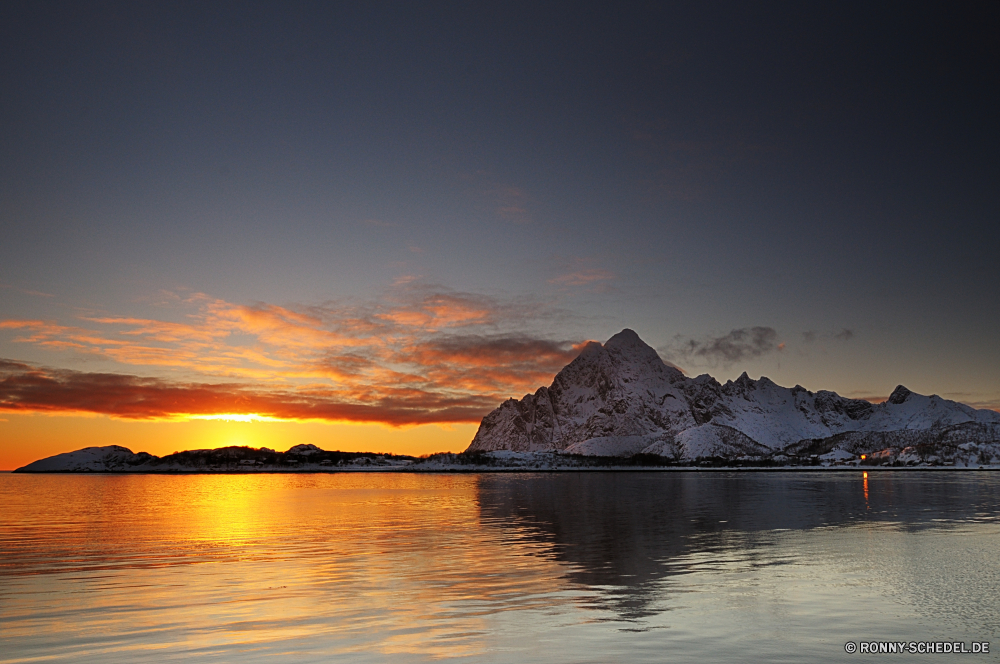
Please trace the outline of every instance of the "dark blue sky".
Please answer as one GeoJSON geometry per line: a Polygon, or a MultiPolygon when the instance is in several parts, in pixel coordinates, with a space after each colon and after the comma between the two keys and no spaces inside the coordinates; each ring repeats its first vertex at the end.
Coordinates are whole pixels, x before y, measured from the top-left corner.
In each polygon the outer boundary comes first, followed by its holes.
{"type": "MultiPolygon", "coordinates": [[[[562,3],[435,4],[7,2],[0,9],[0,224],[0,305],[5,321],[42,320],[81,330],[110,318],[189,322],[211,302],[317,311],[333,326],[346,311],[394,311],[440,293],[488,304],[492,317],[475,330],[429,327],[427,339],[471,335],[564,341],[601,340],[628,326],[690,373],[769,375],[778,382],[860,396],[886,395],[897,383],[981,405],[1000,405],[997,286],[1000,249],[1000,7],[999,3],[562,3]],[[731,342],[734,355],[714,353],[731,342]]],[[[0,356],[63,367],[93,366],[143,375],[169,375],[169,365],[128,360],[26,335],[23,326],[0,331],[0,356]]],[[[207,377],[229,375],[191,361],[183,370],[207,377]]]]}

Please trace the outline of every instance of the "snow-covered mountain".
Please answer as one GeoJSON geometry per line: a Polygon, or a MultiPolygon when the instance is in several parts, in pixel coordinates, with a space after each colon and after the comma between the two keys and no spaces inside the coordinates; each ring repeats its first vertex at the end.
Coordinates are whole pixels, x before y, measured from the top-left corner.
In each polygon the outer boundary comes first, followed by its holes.
{"type": "Polygon", "coordinates": [[[578,357],[559,372],[552,383],[519,400],[507,400],[485,418],[467,451],[561,451],[579,454],[621,456],[643,453],[686,459],[714,456],[723,457],[826,454],[840,449],[853,454],[892,449],[894,454],[920,446],[1000,443],[1000,413],[974,408],[935,396],[920,396],[899,385],[886,402],[879,404],[845,398],[828,391],[811,392],[799,386],[783,388],[765,377],[753,381],[745,374],[723,385],[707,374],[692,379],[666,363],[631,330],[625,329],[604,343],[590,342],[578,357]]]}
{"type": "Polygon", "coordinates": [[[510,399],[484,418],[467,452],[491,454],[444,455],[450,459],[426,459],[369,453],[328,452],[312,445],[298,445],[282,453],[266,448],[231,447],[180,452],[162,458],[118,446],[92,447],[36,461],[14,472],[107,472],[124,473],[247,472],[324,472],[334,470],[419,469],[430,472],[450,464],[487,470],[500,467],[551,468],[589,467],[586,462],[603,460],[540,453],[557,452],[591,456],[629,457],[642,452],[668,458],[638,457],[627,461],[686,462],[706,457],[741,458],[752,466],[759,462],[801,464],[803,457],[820,457],[804,463],[832,463],[866,454],[877,464],[980,466],[1000,464],[1000,412],[980,410],[935,396],[920,396],[899,385],[884,404],[843,398],[833,392],[781,387],[765,377],[753,381],[745,374],[722,385],[708,374],[690,378],[666,363],[631,330],[625,329],[602,345],[593,341],[555,377],[552,384],[518,400],[510,399]]]}

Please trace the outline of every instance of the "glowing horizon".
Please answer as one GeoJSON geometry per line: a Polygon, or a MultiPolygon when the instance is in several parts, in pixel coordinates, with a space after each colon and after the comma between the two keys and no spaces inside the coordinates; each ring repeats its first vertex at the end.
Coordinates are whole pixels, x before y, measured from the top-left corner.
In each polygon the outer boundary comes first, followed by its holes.
{"type": "MultiPolygon", "coordinates": [[[[591,341],[557,341],[518,330],[526,322],[524,308],[474,294],[415,290],[408,284],[385,305],[369,307],[365,313],[329,305],[307,309],[258,304],[248,308],[199,295],[188,298],[184,322],[116,316],[78,316],[73,324],[36,320],[0,320],[0,330],[14,331],[13,343],[60,363],[77,358],[108,367],[105,371],[58,369],[41,364],[0,359],[0,425],[10,429],[9,418],[28,416],[31,424],[0,446],[0,466],[9,469],[40,458],[43,448],[55,454],[80,448],[70,437],[58,447],[39,445],[36,455],[16,450],[11,440],[27,441],[29,428],[40,441],[45,429],[57,429],[44,415],[75,419],[98,418],[166,427],[198,422],[219,424],[213,438],[197,437],[200,449],[246,444],[277,449],[299,444],[296,427],[367,427],[368,437],[346,436],[357,451],[371,451],[372,440],[381,442],[385,451],[419,455],[466,448],[480,419],[508,398],[516,398],[550,384],[554,375],[591,341]],[[413,427],[423,432],[415,437],[402,434],[413,427]]],[[[769,353],[780,356],[789,352],[787,344],[768,328],[740,329],[713,341],[688,341],[676,354],[694,362],[717,350],[720,358],[769,353]]],[[[155,447],[144,450],[160,456],[186,446],[158,438],[155,447]]],[[[339,445],[312,429],[308,441],[324,449],[339,445]]],[[[880,403],[887,397],[863,392],[844,395],[880,403]]],[[[529,311],[541,322],[551,313],[534,304],[529,311]]],[[[997,404],[979,402],[974,406],[997,408],[997,404]]],[[[114,437],[101,444],[124,444],[114,437]]]]}
{"type": "Polygon", "coordinates": [[[101,417],[107,443],[125,443],[135,430],[162,443],[182,431],[217,425],[215,446],[248,434],[276,436],[269,447],[360,426],[381,444],[431,452],[465,446],[445,429],[468,431],[501,402],[545,387],[589,340],[606,340],[627,326],[690,377],[707,372],[723,382],[743,373],[856,398],[882,399],[898,384],[981,408],[1000,408],[1000,308],[993,307],[1000,239],[1000,188],[996,187],[997,122],[990,20],[970,20],[969,7],[948,8],[945,34],[940,11],[907,14],[920,29],[894,30],[894,13],[803,9],[778,22],[772,9],[731,12],[653,4],[568,12],[531,6],[454,11],[270,4],[248,13],[169,4],[63,11],[16,2],[0,8],[11,65],[0,70],[5,95],[0,126],[0,468],[48,449],[57,430],[65,452],[77,445],[69,419],[85,432],[101,417]],[[940,35],[931,54],[922,29],[940,35]]]}

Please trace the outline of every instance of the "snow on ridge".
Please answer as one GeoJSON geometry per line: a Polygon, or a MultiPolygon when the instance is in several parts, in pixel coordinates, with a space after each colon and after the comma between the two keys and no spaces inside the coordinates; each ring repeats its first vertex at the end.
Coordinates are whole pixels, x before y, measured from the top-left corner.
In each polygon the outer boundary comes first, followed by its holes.
{"type": "Polygon", "coordinates": [[[623,457],[640,452],[693,459],[707,455],[766,454],[850,433],[863,436],[900,431],[934,431],[972,424],[982,427],[971,435],[992,438],[991,427],[1000,424],[1000,413],[979,410],[935,396],[921,396],[900,385],[882,405],[846,398],[830,391],[811,392],[799,386],[785,388],[764,377],[754,381],[745,372],[735,380],[721,384],[707,373],[691,379],[667,363],[633,331],[626,328],[602,345],[593,341],[556,376],[552,384],[518,400],[508,400],[483,420],[468,450],[560,451],[623,457]]]}
{"type": "Polygon", "coordinates": [[[366,452],[329,452],[311,444],[295,445],[286,452],[277,452],[273,449],[232,446],[213,449],[189,450],[172,454],[161,458],[144,452],[134,453],[129,449],[118,446],[92,447],[53,456],[33,462],[15,471],[26,473],[138,473],[265,472],[316,472],[338,468],[361,469],[398,468],[415,462],[415,457],[389,455],[366,452]]]}
{"type": "Polygon", "coordinates": [[[89,447],[71,452],[60,454],[33,462],[20,470],[24,472],[100,472],[109,469],[122,469],[140,464],[153,457],[145,453],[134,454],[130,449],[120,446],[112,445],[100,447],[89,447]]]}

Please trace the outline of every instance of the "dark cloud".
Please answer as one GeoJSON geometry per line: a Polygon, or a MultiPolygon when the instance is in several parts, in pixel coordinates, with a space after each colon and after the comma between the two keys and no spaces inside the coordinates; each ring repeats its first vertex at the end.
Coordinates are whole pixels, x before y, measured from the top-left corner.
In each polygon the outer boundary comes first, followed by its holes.
{"type": "Polygon", "coordinates": [[[961,402],[975,409],[987,409],[1000,412],[1000,400],[996,399],[986,400],[980,400],[960,399],[961,402]]]}
{"type": "Polygon", "coordinates": [[[855,335],[854,331],[848,328],[844,328],[835,333],[829,332],[818,332],[814,330],[805,331],[802,334],[804,344],[810,344],[817,341],[833,339],[843,341],[850,341],[855,335]]]}
{"type": "Polygon", "coordinates": [[[850,329],[845,328],[833,336],[835,338],[844,341],[848,341],[852,339],[856,334],[850,329]]]}
{"type": "Polygon", "coordinates": [[[400,360],[422,368],[422,373],[429,385],[434,385],[436,389],[460,389],[481,394],[511,394],[511,387],[530,391],[551,381],[554,374],[576,357],[582,345],[566,341],[555,341],[522,336],[492,336],[464,335],[426,341],[403,348],[400,352],[400,360]]]}
{"type": "Polygon", "coordinates": [[[525,336],[491,336],[467,335],[432,340],[408,351],[434,361],[459,361],[476,366],[510,365],[528,363],[558,369],[573,359],[578,352],[572,342],[538,339],[525,336]]]}
{"type": "Polygon", "coordinates": [[[93,373],[51,369],[0,359],[0,412],[85,412],[129,419],[151,419],[227,413],[255,414],[282,419],[319,419],[335,421],[374,422],[398,426],[429,423],[476,423],[496,405],[494,398],[471,394],[447,394],[407,387],[389,387],[377,391],[324,389],[283,390],[236,383],[186,383],[123,374],[93,373]]]}
{"type": "Polygon", "coordinates": [[[778,333],[773,327],[755,327],[735,329],[721,337],[697,339],[678,337],[672,345],[664,351],[667,356],[682,361],[686,360],[709,365],[728,365],[760,357],[781,350],[784,345],[778,342],[778,333]]]}

